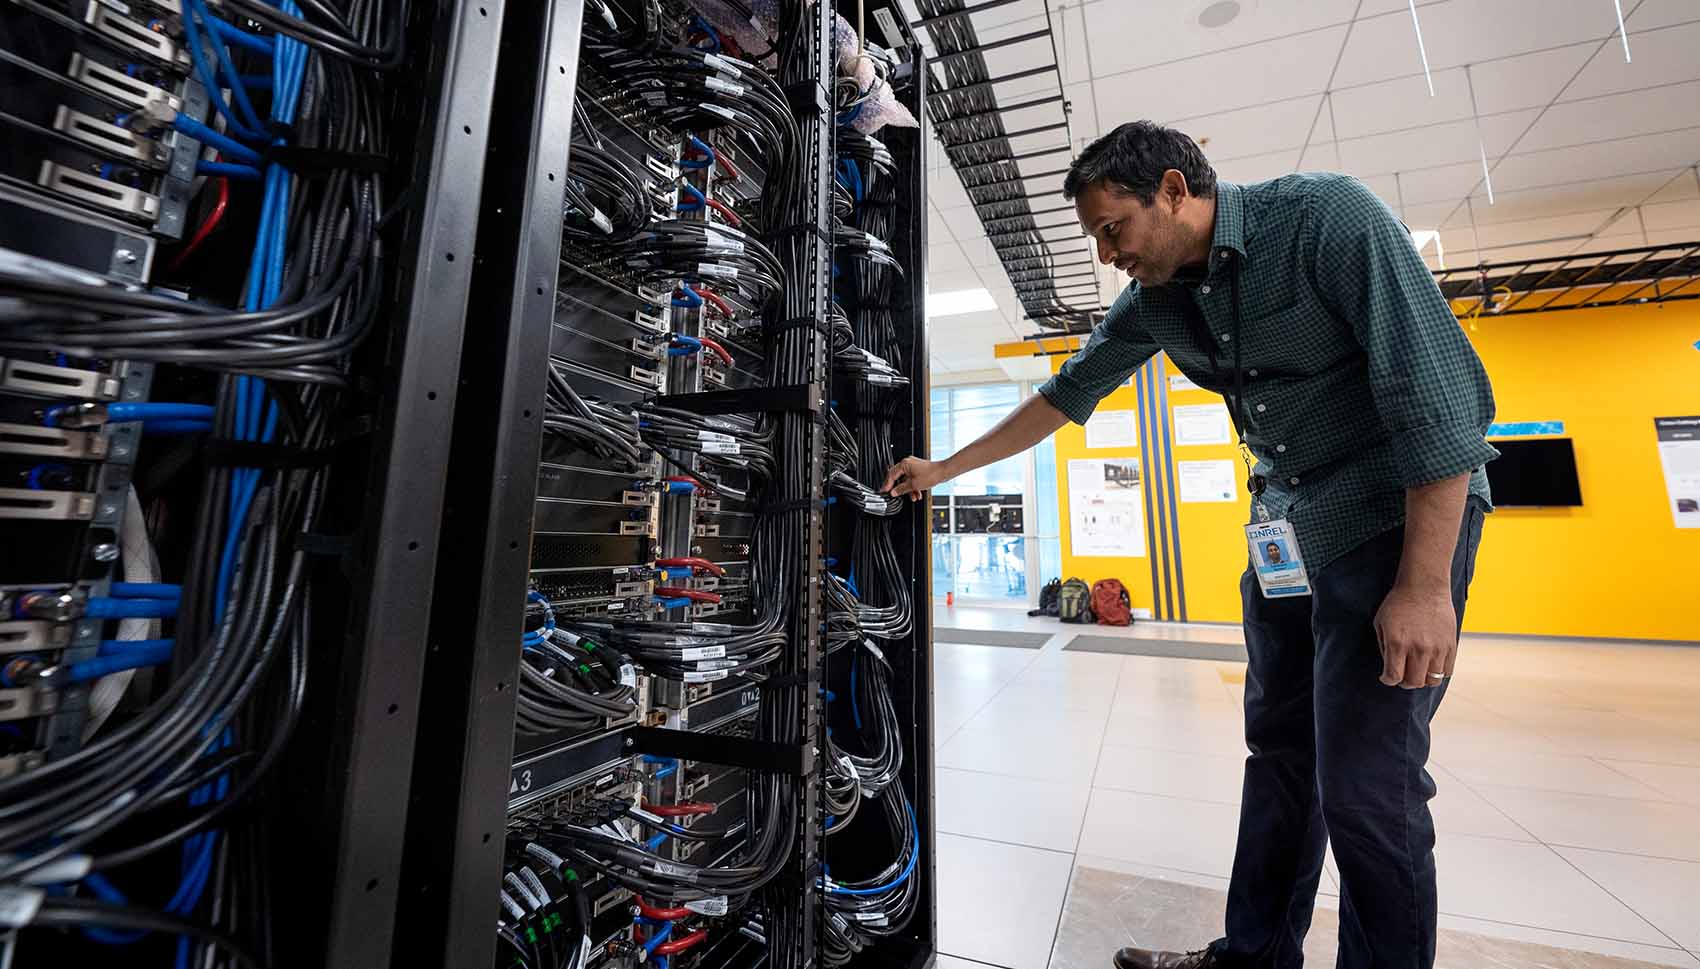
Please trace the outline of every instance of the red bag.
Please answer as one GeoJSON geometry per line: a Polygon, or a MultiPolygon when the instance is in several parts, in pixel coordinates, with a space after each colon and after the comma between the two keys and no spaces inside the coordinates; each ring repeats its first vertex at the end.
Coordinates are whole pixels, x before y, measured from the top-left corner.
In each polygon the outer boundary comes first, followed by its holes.
{"type": "Polygon", "coordinates": [[[1127,626],[1132,624],[1131,602],[1127,592],[1117,578],[1100,579],[1092,585],[1090,601],[1099,624],[1118,626],[1127,626]]]}

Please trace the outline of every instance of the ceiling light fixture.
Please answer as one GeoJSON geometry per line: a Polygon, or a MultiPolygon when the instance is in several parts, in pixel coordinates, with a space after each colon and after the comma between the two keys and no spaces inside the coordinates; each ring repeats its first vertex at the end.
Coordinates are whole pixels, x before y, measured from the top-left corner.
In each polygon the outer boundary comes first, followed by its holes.
{"type": "Polygon", "coordinates": [[[1435,90],[1420,26],[1415,0],[1408,0],[1410,13],[1414,28],[1430,97],[1435,97],[1435,90]]]}
{"type": "Polygon", "coordinates": [[[937,318],[993,310],[997,309],[997,301],[984,287],[974,289],[926,293],[926,315],[929,320],[937,318]]]}
{"type": "Polygon", "coordinates": [[[1203,27],[1210,29],[1216,29],[1226,25],[1237,17],[1242,11],[1241,3],[1236,0],[1218,0],[1218,2],[1211,3],[1200,12],[1196,21],[1203,27]]]}
{"type": "Polygon", "coordinates": [[[1432,244],[1440,269],[1446,269],[1444,251],[1441,241],[1439,231],[1434,229],[1426,229],[1422,230],[1410,230],[1411,239],[1420,254],[1432,244]]]}
{"type": "Polygon", "coordinates": [[[1491,171],[1485,151],[1485,143],[1482,132],[1479,111],[1473,85],[1473,81],[1470,64],[1464,66],[1472,111],[1472,115],[1478,140],[1478,149],[1488,201],[1490,206],[1495,204],[1494,192],[1491,180],[1491,171]]]}
{"type": "Polygon", "coordinates": [[[1614,0],[1618,26],[1618,31],[1621,37],[1626,63],[1632,62],[1623,13],[1621,4],[1621,0],[1614,0]]]}

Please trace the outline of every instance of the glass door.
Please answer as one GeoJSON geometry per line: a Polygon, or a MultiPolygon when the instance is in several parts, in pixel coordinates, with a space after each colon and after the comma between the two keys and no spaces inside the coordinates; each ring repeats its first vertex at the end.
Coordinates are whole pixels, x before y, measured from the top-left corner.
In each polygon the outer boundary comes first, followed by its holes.
{"type": "MultiPolygon", "coordinates": [[[[956,600],[1026,603],[1030,596],[1031,549],[1027,530],[1034,476],[1031,458],[1020,454],[960,477],[933,490],[933,584],[935,597],[953,593],[956,600]]],[[[1009,414],[1023,397],[1023,386],[1011,383],[934,388],[931,393],[932,459],[941,460],[985,432],[1009,414]]]]}

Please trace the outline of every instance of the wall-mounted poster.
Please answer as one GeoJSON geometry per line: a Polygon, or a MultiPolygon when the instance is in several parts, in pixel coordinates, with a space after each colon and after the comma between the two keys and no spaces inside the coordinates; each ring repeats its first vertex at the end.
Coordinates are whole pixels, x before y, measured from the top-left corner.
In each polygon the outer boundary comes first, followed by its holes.
{"type": "Polygon", "coordinates": [[[1132,449],[1138,447],[1136,412],[1132,410],[1101,410],[1093,413],[1085,424],[1085,435],[1086,447],[1090,449],[1102,449],[1113,448],[1132,449]]]}
{"type": "Polygon", "coordinates": [[[1669,501],[1675,525],[1679,528],[1700,528],[1700,416],[1658,417],[1654,418],[1660,457],[1669,501]]]}
{"type": "Polygon", "coordinates": [[[1143,486],[1139,463],[1135,460],[1095,459],[1070,459],[1068,465],[1070,502],[1071,550],[1075,556],[1107,556],[1140,557],[1146,554],[1145,524],[1143,514],[1143,486]]]}

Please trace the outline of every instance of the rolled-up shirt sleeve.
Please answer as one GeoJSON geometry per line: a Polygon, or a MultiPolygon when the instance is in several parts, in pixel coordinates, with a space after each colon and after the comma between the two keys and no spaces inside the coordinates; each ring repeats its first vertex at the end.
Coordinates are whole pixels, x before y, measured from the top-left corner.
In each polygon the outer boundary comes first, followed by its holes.
{"type": "Polygon", "coordinates": [[[1076,424],[1084,424],[1094,411],[1099,401],[1125,382],[1134,371],[1158,351],[1159,346],[1135,320],[1138,285],[1130,285],[1121,294],[1103,319],[1094,328],[1086,345],[1063,364],[1059,371],[1041,386],[1038,392],[1076,424]]]}
{"type": "Polygon", "coordinates": [[[1303,236],[1313,252],[1316,289],[1339,318],[1349,323],[1366,354],[1370,386],[1380,422],[1397,446],[1402,484],[1409,488],[1471,472],[1499,455],[1483,438],[1496,413],[1492,390],[1484,367],[1404,227],[1381,199],[1355,179],[1341,179],[1336,188],[1314,198],[1303,236]]]}

